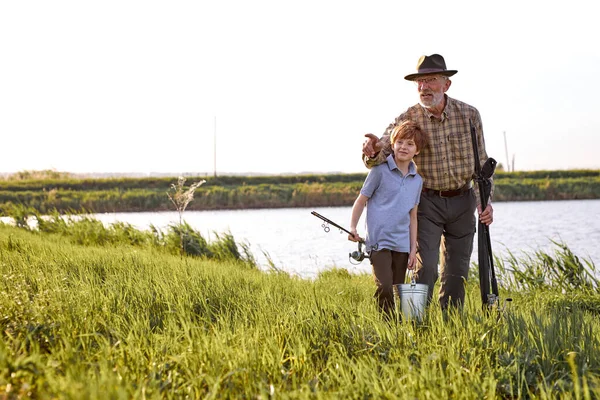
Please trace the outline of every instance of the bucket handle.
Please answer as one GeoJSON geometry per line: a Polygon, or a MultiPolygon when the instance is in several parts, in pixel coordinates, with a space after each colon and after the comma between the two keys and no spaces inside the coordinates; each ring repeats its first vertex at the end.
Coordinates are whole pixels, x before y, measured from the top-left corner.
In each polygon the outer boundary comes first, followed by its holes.
{"type": "Polygon", "coordinates": [[[409,271],[411,280],[410,284],[412,289],[413,288],[416,287],[416,280],[415,276],[414,269],[410,270],[409,271]]]}

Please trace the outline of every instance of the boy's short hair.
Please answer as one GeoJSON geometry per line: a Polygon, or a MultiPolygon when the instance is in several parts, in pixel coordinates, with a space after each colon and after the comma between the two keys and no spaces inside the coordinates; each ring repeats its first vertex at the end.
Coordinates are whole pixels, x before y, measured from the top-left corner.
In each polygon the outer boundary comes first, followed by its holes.
{"type": "Polygon", "coordinates": [[[390,144],[393,146],[396,141],[402,139],[410,139],[414,140],[418,152],[419,151],[427,146],[427,137],[418,124],[410,120],[407,120],[394,127],[390,137],[390,144]]]}

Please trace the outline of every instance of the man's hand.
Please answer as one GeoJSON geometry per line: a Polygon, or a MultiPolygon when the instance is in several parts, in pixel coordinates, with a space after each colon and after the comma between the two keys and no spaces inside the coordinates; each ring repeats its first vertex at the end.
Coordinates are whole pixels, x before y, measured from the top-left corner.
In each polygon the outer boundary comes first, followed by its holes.
{"type": "Polygon", "coordinates": [[[486,208],[482,214],[481,210],[481,206],[479,204],[477,207],[479,215],[479,220],[486,225],[490,225],[493,221],[493,209],[491,203],[486,206],[486,208]]]}
{"type": "Polygon", "coordinates": [[[364,154],[371,158],[375,157],[383,147],[383,145],[377,136],[368,132],[365,136],[367,138],[363,144],[363,154],[364,154]]]}

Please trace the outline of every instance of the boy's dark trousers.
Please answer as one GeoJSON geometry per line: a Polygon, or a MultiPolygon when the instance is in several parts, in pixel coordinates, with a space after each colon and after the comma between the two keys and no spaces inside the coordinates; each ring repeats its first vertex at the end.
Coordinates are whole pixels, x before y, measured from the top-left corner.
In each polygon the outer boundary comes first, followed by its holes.
{"type": "Polygon", "coordinates": [[[392,251],[387,249],[383,249],[378,251],[372,251],[370,255],[370,259],[373,271],[373,275],[377,288],[374,296],[377,300],[380,308],[389,315],[394,310],[394,298],[393,285],[404,283],[408,261],[408,253],[392,251]]]}

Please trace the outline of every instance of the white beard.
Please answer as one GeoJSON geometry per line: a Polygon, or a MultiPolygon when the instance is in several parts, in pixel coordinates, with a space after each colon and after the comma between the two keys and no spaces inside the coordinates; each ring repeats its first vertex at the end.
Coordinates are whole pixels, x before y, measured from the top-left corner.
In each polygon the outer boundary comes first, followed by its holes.
{"type": "Polygon", "coordinates": [[[430,94],[434,97],[430,100],[423,101],[419,96],[419,101],[422,106],[426,108],[432,108],[442,104],[442,103],[444,99],[444,94],[442,93],[428,93],[426,94],[430,94]]]}

